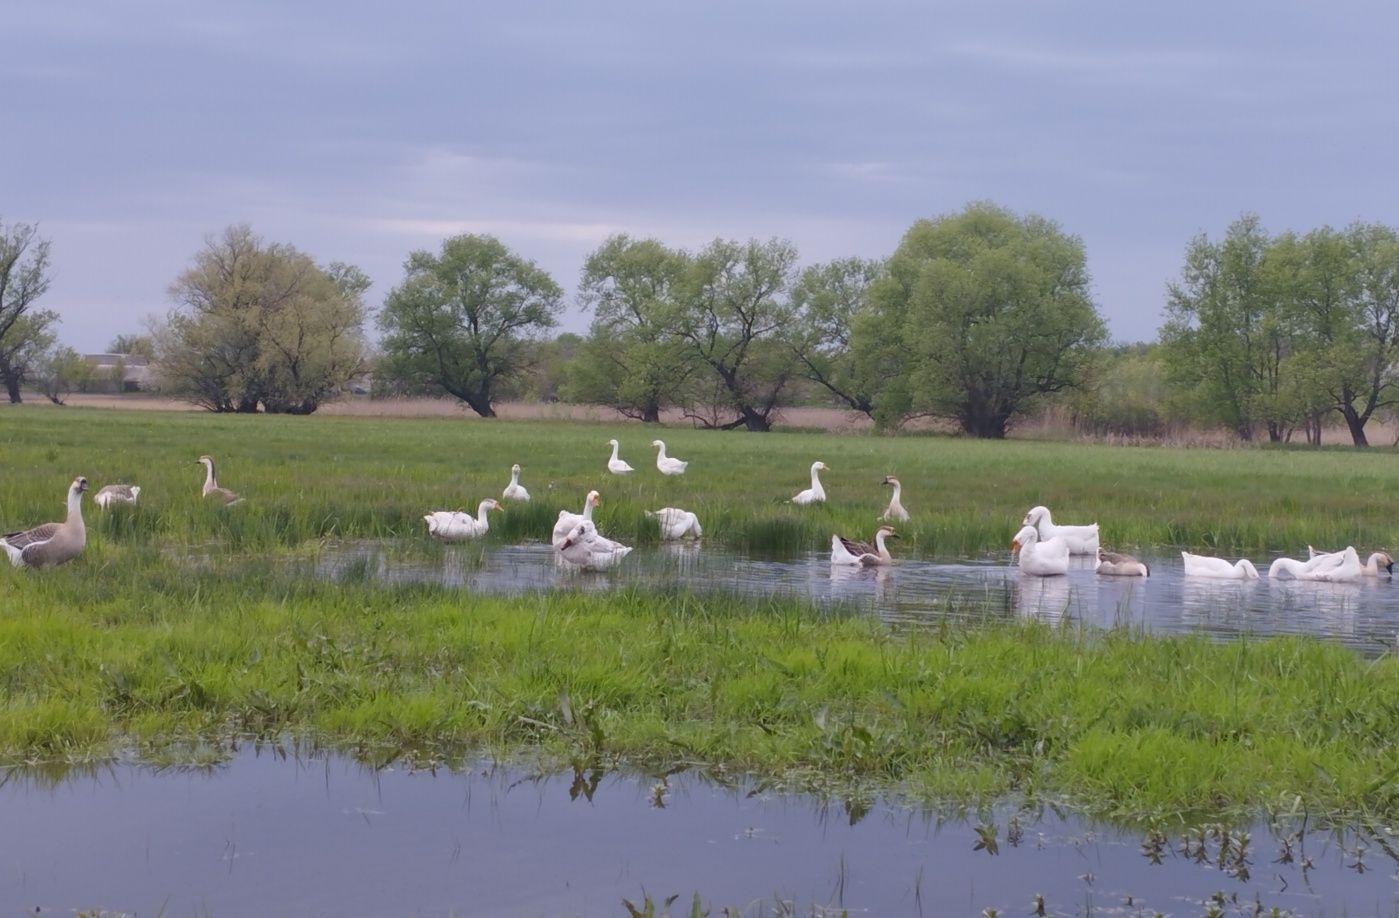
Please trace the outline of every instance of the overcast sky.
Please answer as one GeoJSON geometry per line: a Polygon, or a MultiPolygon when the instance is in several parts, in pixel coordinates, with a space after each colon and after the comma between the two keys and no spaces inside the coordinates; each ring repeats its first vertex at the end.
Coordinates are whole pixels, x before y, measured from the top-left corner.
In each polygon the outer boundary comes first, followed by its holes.
{"type": "MultiPolygon", "coordinates": [[[[8,8],[0,64],[4,93],[0,220],[38,223],[52,243],[54,285],[42,304],[62,314],[61,339],[88,352],[170,308],[166,288],[210,234],[243,220],[268,239],[293,244],[322,261],[350,261],[370,273],[374,306],[400,279],[405,254],[459,232],[491,232],[573,290],[584,256],[611,232],[627,232],[694,249],[713,238],[788,237],[808,263],[845,255],[887,256],[913,219],[951,212],[978,198],[1050,217],[1085,240],[1098,303],[1118,340],[1152,339],[1186,242],[1197,232],[1220,233],[1243,211],[1256,211],[1273,231],[1366,219],[1398,224],[1399,6],[1391,3],[860,2],[813,0],[514,2],[244,2],[53,0],[8,8]]],[[[587,327],[571,300],[565,329],[587,327]]]]}

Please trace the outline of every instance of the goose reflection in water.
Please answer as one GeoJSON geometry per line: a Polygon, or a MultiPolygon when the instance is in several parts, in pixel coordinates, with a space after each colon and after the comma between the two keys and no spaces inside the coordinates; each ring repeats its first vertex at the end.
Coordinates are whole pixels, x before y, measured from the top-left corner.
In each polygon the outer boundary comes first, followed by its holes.
{"type": "Polygon", "coordinates": [[[1021,575],[1016,582],[1016,604],[1017,612],[1021,618],[1038,620],[1050,623],[1059,623],[1069,612],[1072,599],[1072,588],[1070,580],[1065,577],[1042,577],[1030,575],[1021,575]]]}

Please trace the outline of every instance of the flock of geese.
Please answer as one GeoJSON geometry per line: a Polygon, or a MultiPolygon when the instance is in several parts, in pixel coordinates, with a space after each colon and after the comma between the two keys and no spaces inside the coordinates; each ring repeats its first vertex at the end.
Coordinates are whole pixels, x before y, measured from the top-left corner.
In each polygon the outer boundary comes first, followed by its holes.
{"type": "MultiPolygon", "coordinates": [[[[1130,555],[1105,550],[1099,544],[1099,525],[1056,525],[1047,506],[1030,508],[1010,546],[1022,573],[1043,577],[1068,574],[1071,556],[1096,556],[1095,573],[1107,576],[1149,577],[1149,566],[1130,555]]],[[[89,486],[86,477],[76,477],[69,487],[66,519],[5,535],[0,542],[14,566],[38,567],[61,564],[80,556],[87,538],[80,503],[89,486]]],[[[560,511],[549,538],[557,561],[565,567],[601,571],[618,565],[633,549],[598,532],[593,516],[601,495],[594,489],[587,494],[581,512],[560,511]]],[[[1280,557],[1269,566],[1269,578],[1340,582],[1393,573],[1393,558],[1383,551],[1373,552],[1363,565],[1354,546],[1328,553],[1309,548],[1307,561],[1280,557]]],[[[903,505],[899,479],[887,475],[881,483],[893,490],[871,542],[863,542],[832,534],[830,563],[837,566],[886,567],[895,563],[887,543],[900,537],[892,523],[909,521],[911,515],[903,505]]],[[[490,498],[480,501],[475,516],[459,511],[434,511],[423,515],[429,535],[448,542],[483,537],[489,530],[488,513],[505,509],[500,501],[490,498]]],[[[1260,574],[1249,559],[1229,560],[1181,552],[1185,577],[1258,579],[1260,574]]],[[[674,506],[646,512],[657,524],[662,541],[699,540],[703,531],[697,514],[674,506]]],[[[213,457],[204,454],[196,461],[205,468],[202,498],[227,507],[243,502],[240,495],[218,485],[213,457]]],[[[114,483],[99,490],[92,498],[101,510],[137,502],[141,487],[114,483]]],[[[821,505],[827,498],[819,473],[830,468],[818,460],[810,466],[810,486],[786,501],[799,506],[821,505]]],[[[657,451],[655,466],[662,475],[685,475],[689,462],[668,456],[664,442],[658,439],[651,444],[657,451]]],[[[529,491],[520,483],[521,465],[515,464],[501,498],[508,502],[529,502],[529,491]]],[[[620,441],[611,438],[607,471],[614,475],[630,475],[636,470],[620,457],[620,441]]]]}

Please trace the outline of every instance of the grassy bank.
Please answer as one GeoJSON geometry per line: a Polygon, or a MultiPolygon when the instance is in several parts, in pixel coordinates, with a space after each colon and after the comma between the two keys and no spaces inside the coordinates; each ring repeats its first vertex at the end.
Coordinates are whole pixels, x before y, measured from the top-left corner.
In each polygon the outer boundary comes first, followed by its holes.
{"type": "Polygon", "coordinates": [[[1391,740],[1399,706],[1399,660],[1367,663],[1344,649],[1301,638],[1218,644],[1195,638],[1145,639],[1122,633],[1089,634],[998,620],[936,632],[896,633],[863,616],[818,613],[792,602],[759,605],[716,597],[554,594],[507,598],[468,597],[442,588],[397,589],[296,579],[268,570],[122,574],[103,587],[80,565],[10,582],[0,629],[0,762],[73,761],[125,752],[145,759],[217,757],[233,736],[306,737],[378,762],[401,758],[455,761],[475,753],[539,756],[547,763],[630,764],[659,769],[691,765],[849,793],[905,787],[918,797],[986,800],[1010,792],[1074,801],[1095,811],[1149,821],[1292,806],[1297,797],[1312,813],[1389,817],[1399,812],[1391,740]]]}
{"type": "Polygon", "coordinates": [[[19,525],[56,517],[71,477],[142,484],[141,505],[93,518],[91,541],[81,560],[53,571],[0,571],[0,763],[77,761],[124,753],[151,760],[220,757],[236,737],[305,737],[370,759],[458,760],[482,751],[566,763],[695,766],[856,793],[903,787],[918,797],[987,800],[1009,792],[1071,800],[1095,811],[1149,821],[1300,806],[1346,819],[1399,816],[1391,750],[1399,696],[1399,666],[1390,655],[1369,663],[1344,649],[1305,639],[1215,644],[1202,639],[1078,633],[989,618],[936,632],[896,633],[876,621],[797,605],[631,592],[482,597],[440,587],[392,587],[362,579],[315,580],[308,559],[322,537],[400,537],[427,545],[420,513],[498,495],[516,461],[535,500],[499,515],[487,543],[545,538],[558,508],[577,505],[588,488],[602,490],[601,529],[622,539],[652,540],[641,510],[670,503],[699,511],[708,541],[764,549],[819,548],[832,530],[867,531],[883,502],[882,475],[900,475],[915,522],[902,528],[915,550],[934,555],[1001,551],[1028,506],[1045,502],[1066,520],[1099,518],[1111,544],[1298,550],[1307,543],[1392,545],[1386,495],[1399,483],[1393,455],[1353,452],[1132,450],[1057,444],[666,431],[671,453],[693,462],[683,479],[662,478],[651,465],[650,432],[627,426],[307,418],[236,418],[131,412],[11,410],[0,416],[7,439],[0,482],[0,524],[19,525]],[[246,504],[223,509],[199,501],[200,452],[219,458],[222,483],[245,494],[246,504]],[[776,502],[805,486],[810,461],[828,463],[829,506],[802,510],[776,502]],[[606,475],[607,438],[617,434],[637,472],[626,479],[606,475]]]}
{"type": "Polygon", "coordinates": [[[491,541],[545,539],[559,508],[579,509],[588,489],[601,491],[600,529],[617,538],[642,543],[654,537],[641,511],[672,504],[699,512],[709,541],[746,549],[794,550],[826,546],[832,531],[869,534],[887,498],[883,475],[900,476],[913,520],[901,527],[901,551],[943,557],[1003,551],[1029,506],[1046,503],[1060,522],[1100,521],[1106,546],[1176,546],[1231,553],[1304,552],[1306,545],[1355,545],[1363,551],[1397,542],[1387,495],[1399,490],[1399,463],[1389,451],[1225,450],[1134,449],[1047,442],[982,442],[936,437],[889,438],[796,433],[763,435],[609,425],[427,419],[230,417],[131,411],[62,410],[34,407],[0,413],[7,440],[0,479],[0,525],[18,526],[54,516],[71,477],[85,473],[95,485],[126,480],[143,485],[142,505],[120,522],[121,531],[98,531],[96,542],[120,540],[120,545],[217,543],[238,550],[281,549],[324,537],[420,536],[426,510],[468,508],[503,489],[512,463],[521,462],[533,503],[513,506],[494,520],[491,541]],[[199,503],[200,453],[210,453],[220,461],[220,482],[248,497],[235,517],[199,503]],[[808,485],[808,465],[819,458],[832,467],[823,477],[830,499],[824,507],[797,508],[781,502],[808,485]],[[650,439],[662,434],[672,454],[692,461],[687,475],[667,479],[655,471],[650,439]],[[636,473],[624,478],[606,473],[607,439],[616,435],[636,473]]]}

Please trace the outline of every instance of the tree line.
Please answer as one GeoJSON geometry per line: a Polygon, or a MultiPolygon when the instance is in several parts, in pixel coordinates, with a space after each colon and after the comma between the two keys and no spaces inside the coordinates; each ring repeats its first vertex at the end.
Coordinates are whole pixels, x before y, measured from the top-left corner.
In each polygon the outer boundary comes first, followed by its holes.
{"type": "MultiPolygon", "coordinates": [[[[1244,439],[1288,440],[1299,428],[1315,443],[1325,419],[1339,414],[1358,445],[1371,418],[1394,404],[1399,304],[1399,235],[1378,223],[1269,235],[1254,215],[1243,215],[1217,241],[1201,234],[1187,244],[1180,276],[1167,286],[1166,319],[1156,343],[1108,347],[1102,318],[1092,298],[1083,241],[1045,218],[977,201],[954,213],[915,222],[886,259],[845,258],[806,266],[787,240],[715,240],[695,252],[622,234],[606,239],[584,262],[575,300],[592,318],[586,336],[553,335],[565,306],[563,290],[549,274],[490,235],[459,235],[407,257],[402,281],[386,294],[376,320],[381,337],[376,353],[366,335],[368,278],[354,265],[317,262],[291,245],[266,242],[242,224],[209,239],[168,290],[175,307],[144,335],[113,343],[149,352],[165,390],[217,412],[309,413],[369,372],[377,394],[431,394],[454,398],[488,418],[499,400],[533,389],[536,395],[611,406],[626,416],[653,423],[672,410],[705,427],[769,431],[782,407],[814,401],[860,411],[888,430],[920,417],[944,418],[972,436],[1001,437],[1021,418],[1047,408],[1066,410],[1080,427],[1094,432],[1160,435],[1176,424],[1223,425],[1244,439]]],[[[35,307],[49,283],[49,247],[32,226],[0,223],[0,375],[13,402],[26,378],[49,390],[80,374],[73,351],[56,346],[56,314],[35,307]]]]}

